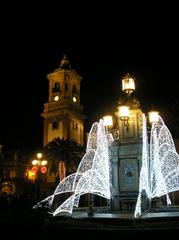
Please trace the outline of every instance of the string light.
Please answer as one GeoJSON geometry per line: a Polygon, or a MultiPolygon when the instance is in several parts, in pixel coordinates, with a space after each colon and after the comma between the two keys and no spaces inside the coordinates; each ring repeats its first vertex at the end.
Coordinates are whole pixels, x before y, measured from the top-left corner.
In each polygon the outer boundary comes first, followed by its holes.
{"type": "MultiPolygon", "coordinates": [[[[53,213],[54,216],[64,212],[72,213],[74,206],[78,208],[80,197],[84,194],[90,193],[99,195],[107,199],[111,199],[111,176],[109,147],[113,140],[112,136],[105,130],[103,119],[98,123],[94,123],[90,131],[87,145],[86,152],[79,165],[76,173],[70,175],[60,182],[53,194],[35,205],[34,208],[42,206],[45,201],[51,207],[55,196],[67,192],[71,192],[72,194],[69,198],[57,207],[53,213]]],[[[157,122],[153,122],[151,130],[150,141],[150,148],[148,145],[148,141],[146,119],[145,115],[143,113],[143,138],[142,161],[139,183],[139,191],[134,216],[137,217],[141,215],[141,209],[143,193],[145,194],[149,201],[156,197],[160,197],[166,194],[167,200],[167,204],[171,204],[171,203],[168,193],[179,190],[179,157],[176,151],[173,139],[168,129],[160,116],[157,122]]]]}
{"type": "Polygon", "coordinates": [[[53,213],[54,216],[60,213],[67,212],[71,214],[74,206],[78,208],[80,196],[84,194],[90,193],[98,195],[107,199],[111,199],[111,190],[110,165],[110,161],[109,146],[113,141],[112,135],[106,131],[102,118],[98,123],[94,123],[90,131],[87,145],[86,152],[79,165],[76,173],[72,174],[68,176],[62,181],[58,185],[53,194],[35,205],[34,208],[41,207],[46,202],[48,206],[52,206],[54,198],[57,195],[69,192],[73,193],[70,197],[57,207],[53,213]]]}
{"type": "Polygon", "coordinates": [[[140,176],[139,187],[139,193],[138,197],[135,211],[134,215],[136,217],[141,215],[141,195],[142,191],[145,191],[150,201],[152,198],[159,197],[166,195],[167,205],[171,205],[171,201],[168,194],[175,191],[179,191],[179,156],[176,151],[173,139],[169,130],[165,124],[162,118],[161,119],[160,115],[158,121],[153,122],[151,131],[150,140],[150,149],[148,152],[147,142],[146,121],[144,116],[143,120],[143,151],[142,164],[140,176]]]}

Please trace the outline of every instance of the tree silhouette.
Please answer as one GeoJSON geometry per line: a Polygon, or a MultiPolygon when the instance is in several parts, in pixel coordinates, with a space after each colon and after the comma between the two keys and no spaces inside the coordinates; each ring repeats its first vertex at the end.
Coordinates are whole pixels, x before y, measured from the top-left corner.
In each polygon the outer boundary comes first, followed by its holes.
{"type": "Polygon", "coordinates": [[[81,159],[84,154],[84,148],[80,145],[75,142],[71,141],[72,140],[56,137],[58,138],[55,138],[47,144],[44,148],[44,152],[49,162],[49,173],[50,175],[53,171],[56,175],[59,174],[59,180],[61,181],[65,176],[70,174],[76,171],[78,165],[81,159]]]}

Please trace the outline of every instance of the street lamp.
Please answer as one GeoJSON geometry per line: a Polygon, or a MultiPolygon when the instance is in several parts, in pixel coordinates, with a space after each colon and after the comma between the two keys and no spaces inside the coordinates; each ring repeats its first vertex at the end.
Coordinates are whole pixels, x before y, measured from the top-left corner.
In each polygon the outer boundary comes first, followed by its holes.
{"type": "Polygon", "coordinates": [[[113,124],[113,119],[111,115],[106,115],[104,116],[103,117],[103,121],[106,133],[107,133],[108,141],[110,141],[112,132],[113,124]]]}
{"type": "Polygon", "coordinates": [[[128,72],[121,80],[122,80],[122,91],[123,91],[129,95],[133,92],[135,91],[135,77],[131,76],[128,72]]]}
{"type": "Polygon", "coordinates": [[[159,112],[155,111],[150,111],[149,114],[149,121],[151,124],[157,122],[158,122],[159,118],[159,112]]]}
{"type": "Polygon", "coordinates": [[[107,116],[103,116],[104,125],[107,129],[113,126],[113,120],[111,115],[105,115],[107,116]]]}
{"type": "Polygon", "coordinates": [[[128,131],[128,127],[129,123],[128,125],[129,115],[129,107],[125,105],[121,106],[119,108],[119,115],[120,121],[121,119],[124,124],[124,127],[126,127],[128,131]]]}
{"type": "Polygon", "coordinates": [[[37,159],[32,160],[32,164],[33,166],[31,170],[35,175],[36,173],[37,187],[37,197],[39,200],[40,194],[40,183],[41,179],[40,177],[40,173],[43,174],[45,174],[47,172],[47,168],[46,165],[48,164],[47,160],[43,159],[42,157],[43,157],[42,153],[38,152],[40,153],[37,153],[37,159]]]}
{"type": "Polygon", "coordinates": [[[32,171],[36,173],[39,169],[39,167],[42,174],[43,174],[47,172],[47,168],[46,166],[48,162],[47,161],[47,160],[42,159],[42,153],[37,153],[37,159],[32,160],[32,166],[33,164],[32,171]]]}

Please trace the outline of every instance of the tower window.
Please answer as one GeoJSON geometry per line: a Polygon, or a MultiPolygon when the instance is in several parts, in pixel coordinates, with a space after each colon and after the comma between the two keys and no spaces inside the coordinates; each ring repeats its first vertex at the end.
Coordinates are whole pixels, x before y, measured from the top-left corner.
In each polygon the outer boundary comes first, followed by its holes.
{"type": "Polygon", "coordinates": [[[3,176],[6,180],[7,179],[11,176],[10,175],[9,171],[3,171],[3,176]]]}
{"type": "Polygon", "coordinates": [[[74,122],[73,123],[73,128],[74,130],[78,130],[78,124],[74,122]]]}
{"type": "Polygon", "coordinates": [[[55,83],[53,89],[52,88],[53,93],[61,91],[60,90],[60,84],[56,82],[55,83]]]}
{"type": "Polygon", "coordinates": [[[76,94],[77,92],[76,85],[73,85],[72,92],[72,94],[76,94]]]}
{"type": "Polygon", "coordinates": [[[56,121],[52,122],[52,129],[55,130],[53,129],[58,129],[58,123],[59,122],[56,121]]]}
{"type": "Polygon", "coordinates": [[[68,83],[66,83],[65,86],[65,91],[68,91],[68,83]]]}

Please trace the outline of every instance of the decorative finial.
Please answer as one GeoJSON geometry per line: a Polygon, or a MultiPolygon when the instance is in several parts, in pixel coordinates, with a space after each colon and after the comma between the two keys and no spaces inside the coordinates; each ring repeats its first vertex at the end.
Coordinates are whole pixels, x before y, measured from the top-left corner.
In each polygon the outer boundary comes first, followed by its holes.
{"type": "Polygon", "coordinates": [[[67,58],[67,55],[65,54],[64,53],[63,58],[61,61],[60,66],[61,69],[67,69],[71,68],[71,66],[67,58]]]}

